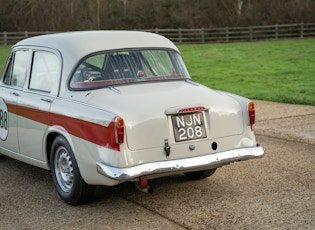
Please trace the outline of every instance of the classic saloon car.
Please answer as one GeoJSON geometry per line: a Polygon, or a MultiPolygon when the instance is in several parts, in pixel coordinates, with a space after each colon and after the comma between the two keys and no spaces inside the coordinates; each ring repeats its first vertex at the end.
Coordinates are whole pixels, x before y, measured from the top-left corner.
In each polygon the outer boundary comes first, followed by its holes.
{"type": "Polygon", "coordinates": [[[255,121],[255,110],[253,102],[245,98],[225,92],[210,89],[195,82],[191,79],[178,50],[174,44],[164,37],[152,33],[123,31],[89,31],[52,34],[25,39],[12,47],[1,77],[0,88],[0,152],[5,155],[44,169],[51,170],[54,183],[59,196],[68,204],[76,205],[86,201],[93,193],[96,185],[113,186],[126,181],[135,182],[140,189],[149,191],[148,179],[174,174],[182,173],[191,179],[199,179],[207,177],[214,173],[217,168],[233,162],[262,157],[265,151],[256,142],[253,129],[255,121]]]}

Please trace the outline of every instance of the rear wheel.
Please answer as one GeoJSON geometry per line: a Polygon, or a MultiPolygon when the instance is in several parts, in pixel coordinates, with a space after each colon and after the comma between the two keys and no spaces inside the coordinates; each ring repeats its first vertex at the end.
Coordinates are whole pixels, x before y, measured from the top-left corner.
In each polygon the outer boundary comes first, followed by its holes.
{"type": "Polygon", "coordinates": [[[206,170],[191,172],[185,173],[185,176],[190,179],[193,180],[197,180],[206,178],[214,174],[216,170],[216,168],[212,169],[206,170]]]}
{"type": "Polygon", "coordinates": [[[54,141],[52,145],[50,156],[50,163],[52,174],[54,184],[59,195],[67,204],[73,205],[77,205],[81,204],[85,202],[94,194],[95,186],[89,186],[82,178],[75,158],[72,150],[68,142],[65,138],[61,136],[57,136],[54,141]]]}

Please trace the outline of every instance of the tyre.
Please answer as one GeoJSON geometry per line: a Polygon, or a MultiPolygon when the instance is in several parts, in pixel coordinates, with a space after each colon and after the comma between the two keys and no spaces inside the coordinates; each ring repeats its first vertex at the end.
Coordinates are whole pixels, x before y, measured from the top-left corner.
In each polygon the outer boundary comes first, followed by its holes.
{"type": "Polygon", "coordinates": [[[185,173],[185,175],[188,179],[195,180],[203,179],[208,177],[214,174],[216,170],[216,168],[212,169],[206,170],[191,172],[185,173]]]}
{"type": "Polygon", "coordinates": [[[55,139],[52,146],[50,154],[50,163],[53,181],[57,191],[62,200],[64,200],[67,204],[72,205],[78,205],[84,203],[91,197],[92,197],[96,186],[91,186],[87,184],[82,178],[74,155],[72,150],[67,140],[63,137],[59,135],[55,139]]]}

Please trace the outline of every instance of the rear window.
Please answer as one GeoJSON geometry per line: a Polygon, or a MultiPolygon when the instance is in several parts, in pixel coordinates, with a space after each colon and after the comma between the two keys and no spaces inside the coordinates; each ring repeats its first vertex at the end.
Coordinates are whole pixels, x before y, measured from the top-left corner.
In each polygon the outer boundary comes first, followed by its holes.
{"type": "Polygon", "coordinates": [[[147,50],[129,50],[110,52],[98,53],[83,59],[74,72],[70,82],[70,88],[77,90],[84,90],[122,84],[152,81],[159,81],[185,79],[191,79],[179,53],[171,50],[158,50],[154,49],[150,50],[146,49],[147,50]]]}

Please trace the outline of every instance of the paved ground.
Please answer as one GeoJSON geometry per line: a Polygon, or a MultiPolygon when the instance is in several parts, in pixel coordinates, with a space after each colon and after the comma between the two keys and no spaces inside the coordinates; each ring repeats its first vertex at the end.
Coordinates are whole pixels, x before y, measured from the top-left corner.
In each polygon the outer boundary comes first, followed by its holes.
{"type": "Polygon", "coordinates": [[[290,140],[296,142],[306,143],[310,144],[315,145],[315,106],[293,105],[284,104],[271,102],[259,101],[255,101],[257,113],[257,124],[255,127],[256,134],[274,137],[286,140],[290,140]]]}
{"type": "Polygon", "coordinates": [[[257,123],[255,127],[257,140],[263,145],[267,153],[263,159],[240,162],[218,169],[214,175],[204,180],[198,181],[188,181],[182,176],[175,176],[162,178],[150,181],[150,185],[155,189],[153,194],[145,194],[134,189],[132,184],[128,183],[113,187],[99,187],[96,192],[95,198],[91,203],[77,207],[72,207],[65,204],[59,199],[54,189],[49,172],[6,158],[0,159],[0,229],[155,229],[315,229],[315,107],[310,106],[290,105],[260,101],[256,101],[257,123]]]}

